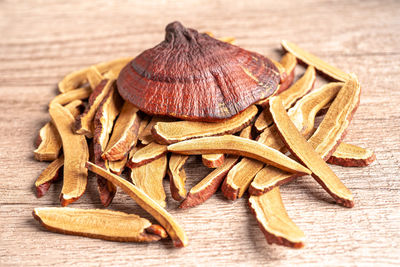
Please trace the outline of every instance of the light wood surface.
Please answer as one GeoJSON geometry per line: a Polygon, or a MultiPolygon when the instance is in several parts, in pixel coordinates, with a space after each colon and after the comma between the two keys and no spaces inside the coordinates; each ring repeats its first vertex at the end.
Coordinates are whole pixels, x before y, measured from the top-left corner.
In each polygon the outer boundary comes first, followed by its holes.
{"type": "MultiPolygon", "coordinates": [[[[400,78],[400,1],[212,1],[203,1],[0,1],[0,266],[23,266],[40,265],[57,266],[80,265],[88,266],[131,265],[143,266],[152,265],[261,265],[280,266],[306,265],[311,266],[379,266],[400,264],[400,78]],[[56,94],[56,83],[68,72],[99,62],[121,57],[137,55],[141,51],[162,41],[165,24],[180,19],[185,25],[204,31],[212,31],[217,36],[235,36],[238,45],[280,59],[280,39],[287,39],[312,52],[338,67],[358,75],[363,89],[360,105],[344,141],[373,149],[378,159],[372,166],[364,168],[331,167],[355,195],[355,208],[349,209],[334,205],[332,200],[310,176],[303,177],[281,188],[282,195],[289,214],[306,235],[306,247],[300,251],[267,244],[247,205],[247,196],[235,202],[226,201],[220,191],[204,204],[190,210],[179,210],[169,194],[169,183],[165,181],[168,197],[168,208],[187,231],[189,246],[182,249],[173,248],[171,240],[150,244],[120,243],[51,233],[44,230],[30,215],[34,207],[59,205],[60,182],[53,186],[45,197],[37,199],[33,190],[34,181],[47,164],[36,162],[33,158],[34,141],[41,126],[49,120],[47,104],[56,94]]],[[[151,218],[120,190],[110,208],[151,218]]],[[[101,208],[95,186],[95,179],[91,176],[87,193],[72,207],[89,208],[101,208]]],[[[209,172],[195,156],[186,166],[189,186],[194,184],[209,172]]]]}

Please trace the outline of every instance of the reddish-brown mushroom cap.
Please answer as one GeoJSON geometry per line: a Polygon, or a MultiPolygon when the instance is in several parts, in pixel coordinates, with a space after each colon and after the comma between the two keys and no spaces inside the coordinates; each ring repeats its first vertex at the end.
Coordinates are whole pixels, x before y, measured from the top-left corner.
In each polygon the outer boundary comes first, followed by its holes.
{"type": "Polygon", "coordinates": [[[279,71],[269,59],[261,55],[215,39],[206,34],[202,34],[193,29],[185,28],[179,21],[167,25],[165,40],[156,46],[143,52],[122,69],[117,81],[118,89],[122,97],[136,106],[144,112],[153,115],[164,115],[188,120],[207,121],[215,121],[224,119],[234,116],[256,102],[269,96],[274,93],[278,86],[280,79],[279,71]]]}

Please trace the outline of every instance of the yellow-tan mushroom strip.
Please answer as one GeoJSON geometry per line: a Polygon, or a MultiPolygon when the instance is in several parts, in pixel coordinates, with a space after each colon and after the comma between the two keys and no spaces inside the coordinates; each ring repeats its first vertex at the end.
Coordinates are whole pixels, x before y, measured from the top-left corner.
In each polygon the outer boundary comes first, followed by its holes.
{"type": "Polygon", "coordinates": [[[87,168],[91,171],[103,177],[118,186],[133,199],[136,201],[139,206],[140,206],[155,218],[165,229],[171,238],[173,242],[175,247],[182,247],[187,246],[188,242],[187,236],[183,229],[176,221],[171,214],[170,214],[156,202],[149,197],[141,190],[133,184],[118,176],[90,162],[87,162],[87,168]]]}
{"type": "Polygon", "coordinates": [[[85,164],[89,157],[88,145],[84,136],[74,134],[72,126],[73,126],[75,119],[69,110],[59,104],[50,105],[49,111],[52,121],[60,134],[63,146],[64,162],[64,166],[63,185],[60,197],[61,205],[65,206],[75,201],[81,197],[85,191],[87,183],[87,171],[85,164]]]}
{"type": "Polygon", "coordinates": [[[192,154],[215,153],[234,154],[255,159],[290,172],[298,173],[311,174],[310,170],[276,150],[258,142],[237,136],[225,135],[226,136],[206,137],[189,140],[173,144],[168,146],[168,151],[176,153],[189,155],[192,154]]]}
{"type": "Polygon", "coordinates": [[[310,66],[314,66],[318,70],[331,77],[339,81],[344,82],[351,79],[351,75],[327,63],[321,59],[310,53],[302,49],[293,43],[282,39],[281,43],[282,47],[287,51],[293,54],[297,58],[303,62],[310,66]]]}

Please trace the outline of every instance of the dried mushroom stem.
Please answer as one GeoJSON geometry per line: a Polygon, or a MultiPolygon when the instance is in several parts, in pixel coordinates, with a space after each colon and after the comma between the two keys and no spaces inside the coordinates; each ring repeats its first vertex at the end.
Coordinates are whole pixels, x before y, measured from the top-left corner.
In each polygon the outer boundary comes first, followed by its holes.
{"type": "Polygon", "coordinates": [[[224,163],[209,174],[197,184],[191,188],[187,196],[184,200],[179,207],[182,208],[188,208],[193,207],[199,205],[203,203],[213,195],[218,189],[224,178],[228,172],[237,162],[239,158],[238,156],[230,156],[225,159],[224,163]]]}
{"type": "MultiPolygon", "coordinates": [[[[94,160],[95,164],[99,165],[108,169],[108,162],[103,159],[102,155],[108,143],[110,135],[113,129],[114,121],[120,112],[123,102],[116,89],[113,85],[110,91],[100,104],[96,112],[93,124],[94,126],[94,135],[93,139],[94,149],[94,160]]],[[[97,178],[100,199],[103,205],[107,207],[110,204],[116,193],[116,187],[111,183],[99,176],[97,178]]]]}
{"type": "Polygon", "coordinates": [[[53,232],[101,239],[113,241],[132,242],[152,242],[157,241],[167,236],[165,230],[157,225],[153,225],[147,219],[139,217],[138,215],[109,210],[91,209],[57,208],[44,207],[42,208],[35,208],[33,212],[33,217],[37,220],[47,229],[53,232]],[[159,228],[158,235],[153,230],[154,227],[159,228]]]}
{"type": "MultiPolygon", "coordinates": [[[[38,148],[34,152],[34,156],[36,160],[41,161],[52,161],[57,159],[59,155],[62,146],[62,142],[59,134],[56,128],[52,122],[48,122],[40,130],[38,139],[39,143],[38,148]]],[[[83,102],[79,100],[75,100],[65,106],[71,113],[74,117],[78,116],[80,112],[80,108],[83,102]]]]}
{"type": "Polygon", "coordinates": [[[240,131],[252,122],[258,111],[258,109],[253,105],[248,108],[238,115],[224,121],[211,123],[205,122],[181,121],[164,123],[160,122],[155,125],[152,130],[152,133],[157,142],[164,144],[170,144],[190,139],[202,137],[215,136],[227,134],[233,134],[240,131]]]}
{"type": "Polygon", "coordinates": [[[188,241],[187,237],[184,231],[170,214],[164,209],[156,202],[149,197],[144,192],[134,185],[120,177],[92,163],[87,162],[87,168],[91,171],[103,177],[118,186],[141,206],[145,210],[155,218],[165,229],[173,241],[174,245],[177,247],[183,247],[187,245],[188,241]]]}
{"type": "Polygon", "coordinates": [[[149,163],[161,157],[167,153],[167,146],[165,145],[161,145],[155,142],[153,142],[137,150],[130,159],[128,163],[127,162],[128,167],[132,168],[141,166],[149,163]]]}
{"type": "MultiPolygon", "coordinates": [[[[58,86],[60,93],[65,93],[69,91],[74,90],[80,86],[88,82],[88,73],[90,72],[90,68],[91,67],[72,72],[65,76],[62,81],[59,82],[58,86]]],[[[94,65],[94,66],[101,74],[109,72],[113,72],[118,74],[123,67],[130,61],[133,59],[131,58],[120,58],[112,61],[104,62],[94,65]]]]}
{"type": "Polygon", "coordinates": [[[166,196],[163,185],[163,180],[166,174],[167,166],[167,155],[165,154],[159,158],[151,162],[141,166],[132,168],[131,171],[131,178],[132,182],[152,199],[158,203],[162,207],[166,207],[166,196]]]}
{"type": "Polygon", "coordinates": [[[169,160],[168,175],[170,179],[170,189],[172,198],[177,201],[180,201],[186,198],[187,190],[186,192],[185,186],[186,178],[186,173],[183,167],[183,166],[186,162],[189,156],[181,155],[172,153],[169,160]]]}
{"type": "Polygon", "coordinates": [[[282,47],[287,51],[291,53],[295,56],[300,60],[308,65],[313,66],[318,70],[331,77],[339,81],[344,82],[351,79],[351,75],[335,67],[330,65],[321,59],[310,53],[302,49],[296,45],[292,43],[282,39],[281,43],[282,47]]]}
{"type": "Polygon", "coordinates": [[[168,151],[186,155],[195,154],[220,153],[233,154],[251,158],[267,163],[290,172],[311,174],[311,172],[305,167],[276,150],[269,147],[258,142],[240,137],[228,135],[223,136],[213,137],[207,137],[184,141],[174,144],[168,146],[168,151]]]}
{"type": "Polygon", "coordinates": [[[347,207],[354,207],[353,197],[351,193],[323,160],[310,143],[309,144],[296,128],[296,127],[290,119],[279,97],[272,97],[270,103],[270,111],[273,117],[274,121],[281,136],[291,153],[295,156],[311,170],[313,176],[335,200],[337,203],[347,207]]]}
{"type": "Polygon", "coordinates": [[[64,157],[64,168],[63,185],[60,197],[61,205],[64,206],[79,199],[83,194],[86,188],[87,182],[87,170],[85,167],[85,163],[89,157],[89,153],[87,143],[85,137],[81,135],[77,135],[71,130],[75,120],[70,111],[58,104],[55,104],[50,107],[49,112],[53,122],[57,129],[61,137],[62,141],[64,157]]]}
{"type": "Polygon", "coordinates": [[[115,81],[116,80],[104,80],[95,88],[90,96],[88,101],[88,105],[85,110],[83,114],[78,117],[75,124],[75,132],[78,134],[85,135],[89,138],[92,138],[94,130],[93,121],[99,106],[103,100],[108,94],[110,92],[115,81]]]}
{"type": "Polygon", "coordinates": [[[124,158],[130,150],[131,148],[135,146],[137,141],[140,124],[140,119],[137,113],[138,109],[128,102],[125,102],[122,108],[121,112],[116,121],[113,130],[112,135],[102,156],[104,160],[105,159],[112,161],[120,160],[124,158]]]}
{"type": "MultiPolygon", "coordinates": [[[[330,83],[308,94],[296,103],[297,104],[288,111],[289,117],[303,136],[308,136],[313,130],[315,118],[319,111],[332,101],[342,87],[344,83],[330,83]]],[[[299,176],[284,172],[271,166],[265,166],[263,170],[258,172],[251,184],[249,190],[250,194],[255,195],[259,195],[270,190],[275,186],[279,186],[299,176]]],[[[282,149],[284,145],[280,138],[275,125],[265,130],[260,136],[258,140],[259,142],[265,140],[279,140],[279,145],[282,149]]]]}
{"type": "Polygon", "coordinates": [[[249,205],[252,212],[255,216],[260,228],[264,234],[269,244],[276,244],[296,248],[302,248],[304,245],[304,241],[305,237],[303,232],[289,217],[284,206],[280,193],[279,188],[274,188],[273,190],[260,196],[250,196],[249,201],[249,205]]]}
{"type": "Polygon", "coordinates": [[[37,195],[38,198],[42,197],[49,189],[53,181],[57,180],[59,176],[59,172],[61,168],[64,164],[64,157],[62,154],[61,156],[49,164],[46,168],[40,175],[36,181],[35,184],[37,195]]]}
{"type": "Polygon", "coordinates": [[[65,93],[57,95],[50,103],[49,106],[56,103],[63,105],[65,105],[75,100],[83,100],[88,98],[92,92],[92,89],[89,87],[84,87],[71,91],[69,91],[65,93]]]}
{"type": "Polygon", "coordinates": [[[372,150],[359,147],[355,145],[345,143],[341,142],[335,151],[327,161],[328,163],[346,167],[362,167],[367,166],[373,162],[377,158],[372,150]]]}

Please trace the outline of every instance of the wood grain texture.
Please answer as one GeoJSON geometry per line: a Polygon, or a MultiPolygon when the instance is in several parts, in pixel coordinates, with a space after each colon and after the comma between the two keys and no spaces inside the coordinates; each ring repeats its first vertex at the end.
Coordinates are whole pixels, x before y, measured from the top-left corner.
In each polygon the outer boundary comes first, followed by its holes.
{"type": "MultiPolygon", "coordinates": [[[[74,1],[0,1],[0,114],[0,266],[21,266],[44,265],[61,266],[77,264],[88,266],[111,265],[224,265],[250,265],[365,266],[400,265],[400,88],[400,35],[400,1],[252,1],[117,1],[74,1]],[[165,25],[174,20],[180,20],[186,25],[205,31],[212,31],[217,36],[235,36],[239,46],[268,55],[277,60],[280,56],[280,39],[287,39],[312,52],[338,67],[357,74],[362,86],[361,103],[344,141],[373,149],[377,157],[377,161],[367,168],[347,168],[332,166],[333,170],[352,191],[355,198],[355,208],[347,209],[333,204],[332,200],[310,176],[303,177],[282,188],[282,197],[290,215],[306,235],[306,247],[299,251],[267,244],[247,206],[247,196],[233,203],[224,199],[220,192],[200,206],[182,212],[171,198],[166,180],[167,207],[187,231],[190,246],[176,250],[168,240],[152,244],[119,243],[51,233],[44,230],[30,215],[35,206],[59,206],[58,195],[61,189],[61,183],[55,184],[44,198],[36,199],[32,184],[47,164],[33,160],[33,144],[38,131],[49,119],[47,104],[56,94],[56,83],[68,72],[102,61],[136,55],[141,51],[155,45],[163,39],[165,25]]],[[[109,208],[130,213],[136,213],[155,222],[126,195],[120,191],[109,208]]],[[[185,167],[188,175],[188,185],[192,186],[209,172],[198,157],[191,157],[185,167]]],[[[72,206],[82,208],[101,208],[96,191],[96,180],[90,175],[88,192],[72,206]]],[[[301,73],[298,67],[296,77],[301,73]]]]}

